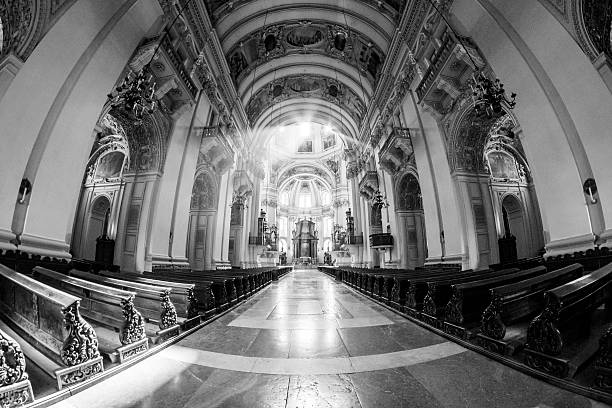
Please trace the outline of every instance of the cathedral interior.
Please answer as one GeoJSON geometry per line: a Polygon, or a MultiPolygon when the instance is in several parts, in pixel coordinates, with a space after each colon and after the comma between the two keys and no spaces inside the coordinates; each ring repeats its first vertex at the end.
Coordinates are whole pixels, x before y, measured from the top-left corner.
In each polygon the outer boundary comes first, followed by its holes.
{"type": "Polygon", "coordinates": [[[601,408],[612,402],[612,0],[0,0],[0,407],[172,407],[246,407],[601,408]]]}

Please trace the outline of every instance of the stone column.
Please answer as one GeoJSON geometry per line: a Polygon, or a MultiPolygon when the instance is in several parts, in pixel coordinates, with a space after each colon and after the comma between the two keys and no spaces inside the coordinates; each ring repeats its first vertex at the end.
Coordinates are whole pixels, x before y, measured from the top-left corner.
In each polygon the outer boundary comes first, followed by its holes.
{"type": "Polygon", "coordinates": [[[146,270],[151,270],[151,259],[146,256],[150,237],[150,229],[154,207],[153,199],[159,183],[160,174],[156,172],[137,174],[130,174],[125,176],[126,186],[122,202],[120,221],[120,227],[117,237],[115,255],[115,263],[121,266],[122,270],[129,272],[142,272],[146,270]]]}

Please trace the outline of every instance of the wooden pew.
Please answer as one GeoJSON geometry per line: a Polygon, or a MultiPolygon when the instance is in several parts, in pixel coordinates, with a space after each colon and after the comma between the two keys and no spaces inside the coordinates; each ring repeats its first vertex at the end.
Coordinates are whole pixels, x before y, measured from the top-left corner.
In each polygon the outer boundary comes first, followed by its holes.
{"type": "Polygon", "coordinates": [[[188,319],[192,319],[198,316],[198,298],[195,292],[195,284],[174,282],[147,278],[138,273],[118,272],[113,272],[106,270],[100,270],[99,275],[133,282],[137,282],[157,286],[166,287],[170,287],[172,290],[170,297],[176,308],[178,316],[188,319]]]}
{"type": "Polygon", "coordinates": [[[413,271],[409,271],[401,275],[396,275],[393,280],[389,285],[391,287],[389,303],[395,308],[408,314],[416,318],[420,318],[420,314],[421,306],[427,290],[427,281],[434,279],[449,279],[459,277],[463,274],[469,274],[473,271],[459,271],[455,268],[444,268],[438,269],[428,268],[426,269],[416,269],[413,271]],[[412,282],[420,282],[415,286],[412,282]]]}
{"type": "Polygon", "coordinates": [[[600,310],[594,313],[599,306],[611,300],[612,263],[597,270],[558,287],[545,292],[544,296],[546,305],[543,311],[530,322],[527,331],[527,339],[524,352],[526,364],[534,368],[562,378],[573,375],[587,362],[595,355],[598,347],[599,333],[591,333],[592,327],[596,325],[597,318],[605,319],[610,310],[600,310]]]}
{"type": "Polygon", "coordinates": [[[583,267],[579,264],[574,264],[569,266],[528,279],[494,288],[490,290],[490,302],[482,314],[480,332],[477,336],[478,345],[501,354],[512,354],[517,346],[522,344],[526,335],[526,326],[516,327],[508,333],[507,326],[533,316],[540,312],[544,306],[544,292],[583,276],[583,267]]]}
{"type": "Polygon", "coordinates": [[[204,276],[200,274],[180,272],[166,272],[158,270],[154,272],[143,272],[144,277],[152,279],[160,279],[173,282],[196,284],[196,295],[202,304],[198,307],[204,307],[207,313],[212,313],[213,309],[209,309],[211,303],[214,302],[214,312],[219,313],[229,307],[229,304],[227,279],[213,279],[209,276],[204,276]]]}
{"type": "Polygon", "coordinates": [[[104,370],[98,347],[98,340],[95,330],[81,317],[79,304],[82,299],[52,287],[0,265],[0,308],[3,324],[1,328],[7,335],[20,340],[27,357],[52,377],[56,378],[58,389],[77,383],[100,373],[104,370]]]}
{"type": "Polygon", "coordinates": [[[81,298],[80,312],[94,328],[98,336],[99,350],[113,362],[122,362],[132,358],[148,350],[148,340],[146,335],[144,319],[134,305],[135,292],[127,291],[98,284],[36,266],[32,272],[35,279],[61,290],[72,294],[81,298]]]}
{"type": "Polygon", "coordinates": [[[547,271],[543,265],[538,267],[525,270],[520,270],[513,273],[502,274],[488,278],[464,283],[453,284],[451,297],[445,308],[443,330],[448,333],[461,338],[467,338],[472,334],[471,329],[479,324],[481,314],[490,301],[489,296],[490,289],[507,284],[516,282],[536,276],[541,275],[547,271]]]}
{"type": "Polygon", "coordinates": [[[185,323],[185,319],[177,315],[176,309],[170,298],[172,290],[170,287],[157,286],[143,283],[134,282],[93,274],[73,269],[69,271],[69,275],[88,281],[129,291],[136,293],[134,304],[138,309],[145,319],[145,322],[157,325],[160,330],[151,330],[149,334],[154,343],[158,343],[167,339],[178,335],[180,331],[180,326],[185,323]]]}
{"type": "Polygon", "coordinates": [[[435,270],[428,276],[421,276],[413,278],[405,279],[404,285],[406,289],[405,299],[403,308],[406,313],[416,318],[422,319],[421,315],[423,310],[430,283],[439,282],[449,282],[449,290],[450,288],[450,282],[456,283],[473,281],[490,277],[492,273],[490,270],[482,270],[476,271],[472,270],[458,271],[450,269],[435,270]]]}
{"type": "Polygon", "coordinates": [[[456,276],[444,277],[437,279],[433,278],[427,281],[427,292],[423,300],[422,310],[420,316],[421,320],[434,327],[441,329],[443,328],[444,316],[445,308],[451,297],[452,291],[452,285],[486,278],[492,276],[499,276],[511,273],[517,272],[518,268],[510,268],[510,269],[493,272],[489,270],[477,271],[472,274],[468,272],[466,276],[456,276]]]}
{"type": "Polygon", "coordinates": [[[19,343],[0,328],[0,344],[2,348],[3,359],[2,363],[3,373],[2,380],[0,383],[0,405],[4,407],[17,407],[32,403],[35,400],[31,383],[28,375],[26,371],[26,358],[19,343]]]}

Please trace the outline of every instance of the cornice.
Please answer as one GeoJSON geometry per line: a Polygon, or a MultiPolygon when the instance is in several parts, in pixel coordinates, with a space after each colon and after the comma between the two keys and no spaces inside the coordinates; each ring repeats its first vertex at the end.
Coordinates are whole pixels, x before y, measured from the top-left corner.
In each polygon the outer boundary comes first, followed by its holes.
{"type": "Polygon", "coordinates": [[[431,6],[427,0],[412,0],[405,7],[399,24],[388,51],[386,60],[383,66],[381,77],[374,92],[373,100],[368,107],[365,119],[362,123],[360,133],[360,140],[366,145],[371,132],[371,126],[374,122],[375,116],[383,111],[388,100],[396,84],[394,72],[400,72],[402,66],[407,59],[409,51],[416,40],[419,32],[424,21],[424,17],[431,6]]]}
{"type": "MultiPolygon", "coordinates": [[[[215,29],[202,2],[190,2],[184,12],[185,19],[192,31],[201,56],[215,78],[216,90],[225,111],[226,118],[222,118],[228,126],[233,124],[241,139],[240,148],[242,154],[246,153],[246,146],[251,139],[251,133],[244,108],[241,103],[234,85],[230,79],[231,75],[215,29]]],[[[179,0],[184,6],[187,0],[179,0]]]]}

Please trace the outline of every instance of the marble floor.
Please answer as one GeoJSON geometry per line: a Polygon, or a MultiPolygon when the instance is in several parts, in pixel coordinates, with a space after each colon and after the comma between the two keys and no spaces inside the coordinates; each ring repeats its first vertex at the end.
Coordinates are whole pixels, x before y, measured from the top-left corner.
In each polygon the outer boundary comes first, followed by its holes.
{"type": "Polygon", "coordinates": [[[291,407],[393,407],[532,408],[598,408],[607,406],[537,380],[466,349],[420,327],[382,307],[315,270],[296,270],[271,285],[237,308],[172,346],[108,379],[55,405],[59,408],[96,407],[291,407]]]}

